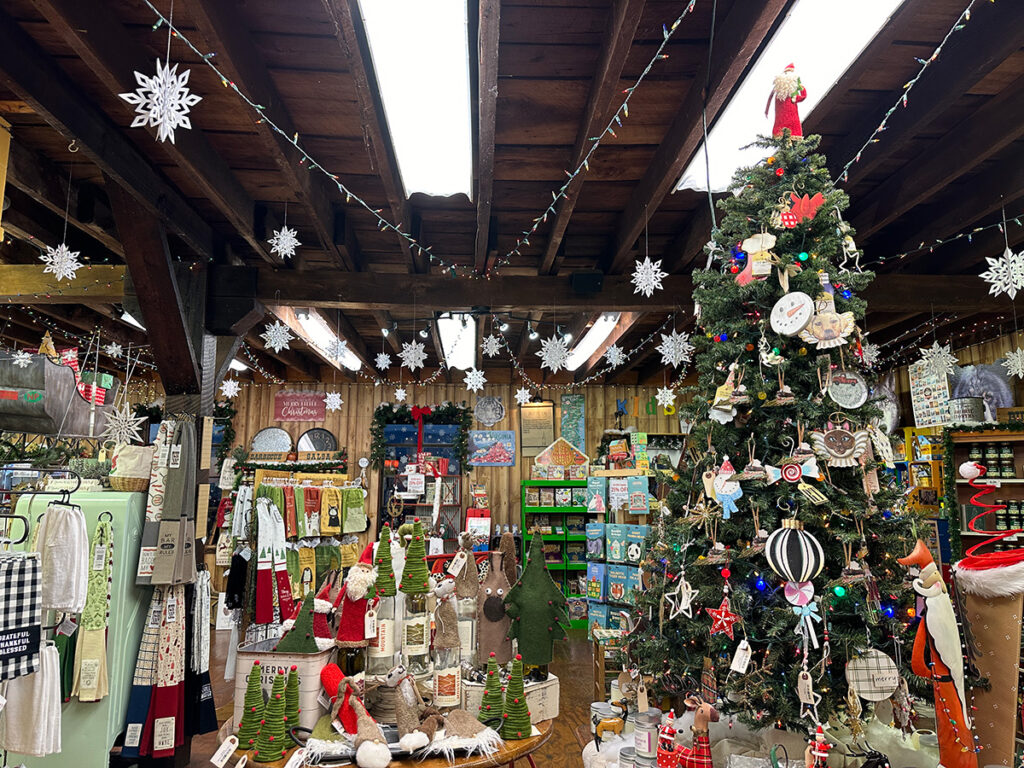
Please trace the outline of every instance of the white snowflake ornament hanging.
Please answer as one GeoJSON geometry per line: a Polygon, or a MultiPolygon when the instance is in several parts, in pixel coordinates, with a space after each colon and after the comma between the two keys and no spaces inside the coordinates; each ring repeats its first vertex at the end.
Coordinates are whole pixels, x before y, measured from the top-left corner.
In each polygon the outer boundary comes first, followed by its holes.
{"type": "Polygon", "coordinates": [[[123,353],[123,348],[121,344],[117,343],[110,343],[104,346],[104,351],[109,357],[117,359],[121,358],[123,353]]]}
{"type": "Polygon", "coordinates": [[[325,406],[327,411],[334,412],[339,411],[344,402],[339,392],[326,392],[324,398],[325,406]]]}
{"type": "Polygon", "coordinates": [[[465,375],[464,381],[467,391],[476,392],[482,390],[486,380],[484,372],[472,367],[465,375]]]}
{"type": "Polygon", "coordinates": [[[287,326],[278,320],[271,324],[267,324],[263,333],[259,335],[264,339],[267,346],[277,352],[290,348],[289,343],[294,337],[287,326]]]}
{"type": "Polygon", "coordinates": [[[662,260],[653,261],[646,255],[643,261],[637,260],[635,270],[630,281],[635,285],[634,293],[639,293],[649,298],[655,290],[663,289],[662,280],[669,275],[661,269],[662,260]]]}
{"type": "Polygon", "coordinates": [[[32,357],[31,355],[23,350],[15,352],[12,359],[13,365],[20,368],[26,368],[31,363],[32,357]]]}
{"type": "Polygon", "coordinates": [[[484,338],[482,344],[482,350],[483,354],[489,357],[495,357],[500,351],[500,340],[493,334],[484,338]]]}
{"type": "Polygon", "coordinates": [[[616,344],[614,344],[605,351],[604,357],[607,363],[613,368],[619,367],[624,363],[626,358],[624,351],[616,344]]]}
{"type": "Polygon", "coordinates": [[[661,407],[666,408],[671,405],[673,405],[676,397],[675,391],[669,387],[658,388],[656,396],[656,401],[661,407]]]}
{"type": "Polygon", "coordinates": [[[673,330],[669,335],[661,334],[662,343],[655,348],[662,354],[662,363],[667,366],[677,367],[681,364],[689,363],[695,347],[689,341],[689,334],[685,332],[679,333],[673,330]]]}
{"type": "Polygon", "coordinates": [[[127,403],[123,403],[120,408],[116,408],[107,414],[106,427],[101,437],[118,444],[125,444],[135,442],[141,442],[141,424],[146,417],[135,417],[127,403]]]}
{"type": "Polygon", "coordinates": [[[532,398],[532,394],[528,388],[522,387],[517,390],[515,394],[515,399],[519,405],[524,405],[530,402],[532,398]]]}
{"type": "Polygon", "coordinates": [[[556,336],[552,336],[541,340],[542,349],[534,354],[541,358],[541,368],[548,368],[553,374],[565,367],[569,351],[567,342],[562,337],[556,336]]]}
{"type": "Polygon", "coordinates": [[[861,354],[862,360],[865,366],[872,368],[877,364],[880,358],[880,349],[878,345],[871,343],[864,343],[861,347],[861,354]]]}
{"type": "Polygon", "coordinates": [[[336,338],[329,343],[327,349],[325,350],[329,358],[335,361],[339,361],[348,354],[348,341],[336,338]]]}
{"type": "Polygon", "coordinates": [[[940,345],[936,340],[930,348],[921,348],[921,359],[925,364],[928,370],[935,375],[939,376],[944,375],[949,375],[955,372],[958,364],[958,360],[952,353],[949,345],[940,345]]]}
{"type": "Polygon", "coordinates": [[[395,390],[394,394],[396,402],[405,402],[407,397],[407,391],[402,387],[400,387],[395,390]]]}
{"type": "Polygon", "coordinates": [[[422,368],[426,357],[425,347],[423,343],[414,341],[415,342],[402,342],[402,351],[398,354],[403,366],[407,368],[411,371],[415,371],[418,368],[422,368]]]}
{"type": "Polygon", "coordinates": [[[382,352],[376,355],[375,362],[376,369],[385,370],[390,367],[392,360],[390,355],[382,352]]]}
{"type": "Polygon", "coordinates": [[[1008,354],[1002,363],[1009,375],[1018,377],[1016,378],[1024,379],[1024,349],[1018,348],[1008,354]]]}
{"type": "Polygon", "coordinates": [[[1008,246],[1000,257],[985,257],[990,268],[979,275],[990,285],[989,293],[995,295],[1006,292],[1011,299],[1015,298],[1017,292],[1024,289],[1024,251],[1014,254],[1008,246]]]}
{"type": "Polygon", "coordinates": [[[290,228],[285,224],[278,230],[274,230],[273,237],[267,240],[271,247],[271,252],[283,258],[293,258],[296,254],[296,250],[301,244],[297,237],[297,230],[290,228]]]}
{"type": "Polygon", "coordinates": [[[55,248],[48,246],[45,254],[39,257],[46,265],[43,272],[54,274],[59,283],[62,279],[73,280],[77,272],[83,266],[78,258],[80,252],[76,251],[72,252],[64,242],[55,248]]]}
{"type": "Polygon", "coordinates": [[[120,98],[135,106],[136,115],[130,127],[153,127],[157,129],[157,139],[161,142],[168,140],[175,143],[175,129],[191,129],[189,111],[203,98],[190,92],[188,86],[190,70],[186,69],[180,74],[176,73],[178,64],[171,65],[165,64],[158,59],[156,63],[156,76],[148,76],[137,71],[134,74],[139,87],[133,92],[119,94],[120,98]]]}
{"type": "Polygon", "coordinates": [[[231,399],[237,396],[240,391],[240,383],[234,379],[225,379],[222,383],[220,387],[221,394],[226,398],[231,399]]]}

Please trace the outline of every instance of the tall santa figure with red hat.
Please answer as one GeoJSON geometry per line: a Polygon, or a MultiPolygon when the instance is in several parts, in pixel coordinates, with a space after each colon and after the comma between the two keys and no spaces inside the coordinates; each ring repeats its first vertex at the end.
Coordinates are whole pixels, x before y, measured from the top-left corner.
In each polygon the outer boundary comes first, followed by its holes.
{"type": "Polygon", "coordinates": [[[765,115],[767,116],[773,102],[775,106],[775,116],[772,134],[775,137],[781,136],[784,129],[789,129],[791,136],[802,137],[802,129],[797,104],[803,101],[806,97],[806,91],[795,71],[795,66],[791,63],[786,66],[785,70],[774,79],[773,90],[766,104],[765,115]]]}

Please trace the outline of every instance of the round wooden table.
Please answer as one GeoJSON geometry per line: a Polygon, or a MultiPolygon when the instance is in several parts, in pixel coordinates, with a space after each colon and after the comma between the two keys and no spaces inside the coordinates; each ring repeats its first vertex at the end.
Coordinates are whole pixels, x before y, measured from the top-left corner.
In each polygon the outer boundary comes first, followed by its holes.
{"type": "Polygon", "coordinates": [[[452,765],[456,768],[484,768],[503,765],[514,766],[517,759],[525,758],[533,768],[537,767],[531,755],[549,740],[553,732],[554,720],[549,720],[534,724],[540,734],[526,739],[505,741],[503,747],[491,755],[474,755],[457,757],[451,762],[443,758],[428,758],[422,761],[415,758],[395,759],[389,764],[389,768],[448,768],[452,765]]]}

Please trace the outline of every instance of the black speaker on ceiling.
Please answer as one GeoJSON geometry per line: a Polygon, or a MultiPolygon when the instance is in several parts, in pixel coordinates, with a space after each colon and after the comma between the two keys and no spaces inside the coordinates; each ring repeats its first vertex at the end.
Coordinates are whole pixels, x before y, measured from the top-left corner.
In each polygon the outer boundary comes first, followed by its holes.
{"type": "Polygon", "coordinates": [[[574,271],[570,276],[570,280],[571,286],[575,293],[584,295],[589,294],[595,294],[602,291],[604,274],[600,270],[574,271]]]}

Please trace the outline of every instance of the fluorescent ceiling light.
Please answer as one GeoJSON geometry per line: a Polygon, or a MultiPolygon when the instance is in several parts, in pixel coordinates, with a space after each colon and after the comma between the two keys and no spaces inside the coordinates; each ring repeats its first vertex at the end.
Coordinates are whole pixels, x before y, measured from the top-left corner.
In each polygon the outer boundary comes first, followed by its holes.
{"type": "Polygon", "coordinates": [[[617,312],[603,312],[567,356],[566,367],[570,371],[575,370],[588,360],[613,331],[620,319],[621,313],[617,312]]]}
{"type": "Polygon", "coordinates": [[[131,325],[141,330],[146,331],[147,329],[133,316],[127,311],[123,311],[121,315],[121,319],[131,325]]]}
{"type": "MultiPolygon", "coordinates": [[[[740,149],[762,135],[770,134],[774,121],[774,107],[764,118],[764,107],[771,91],[774,78],[791,62],[807,91],[807,98],[797,106],[803,122],[901,5],[904,0],[860,0],[856,2],[838,3],[825,0],[797,0],[710,131],[708,141],[711,189],[715,191],[726,190],[736,169],[756,164],[765,155],[761,148],[740,149]]],[[[707,190],[704,148],[702,143],[675,189],[707,190]]],[[[850,158],[834,158],[843,162],[850,158]]]]}
{"type": "Polygon", "coordinates": [[[237,359],[232,359],[229,365],[230,369],[239,372],[243,371],[248,370],[249,366],[237,359]]]}
{"type": "Polygon", "coordinates": [[[339,348],[340,340],[321,315],[314,310],[297,313],[298,320],[306,336],[306,340],[311,343],[330,361],[335,364],[339,363],[349,370],[358,370],[363,364],[347,345],[339,348]]]}
{"type": "Polygon", "coordinates": [[[467,15],[467,0],[361,0],[360,4],[383,105],[406,193],[420,192],[431,195],[472,194],[472,143],[467,15]]]}
{"type": "Polygon", "coordinates": [[[472,316],[466,313],[447,313],[437,318],[436,323],[445,361],[450,368],[465,370],[475,367],[477,341],[476,336],[476,323],[472,316]]]}

